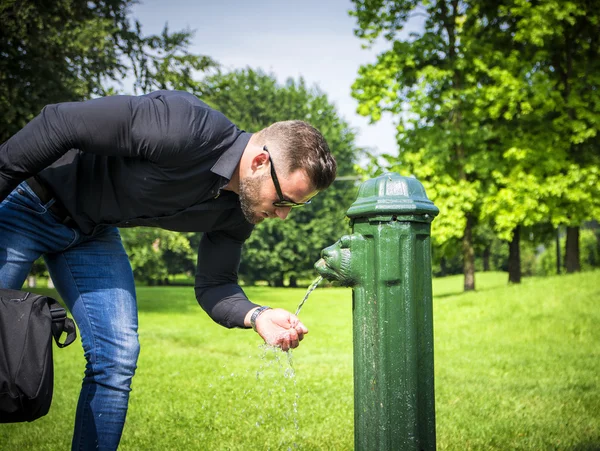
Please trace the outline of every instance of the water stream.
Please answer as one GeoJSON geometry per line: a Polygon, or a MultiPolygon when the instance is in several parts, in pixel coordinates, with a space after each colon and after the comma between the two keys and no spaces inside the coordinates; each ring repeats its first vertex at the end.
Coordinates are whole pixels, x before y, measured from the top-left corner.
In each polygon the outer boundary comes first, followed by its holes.
{"type": "MultiPolygon", "coordinates": [[[[262,350],[259,367],[256,371],[256,378],[259,383],[244,392],[243,402],[250,403],[252,407],[248,409],[244,408],[242,413],[246,421],[252,421],[257,428],[267,428],[270,434],[275,434],[280,449],[294,450],[301,447],[300,443],[299,404],[301,396],[297,385],[296,374],[293,362],[291,349],[285,353],[287,358],[284,358],[281,349],[263,344],[258,348],[262,350]],[[280,406],[284,406],[283,411],[280,406]]],[[[297,307],[295,314],[297,316],[310,295],[324,278],[319,276],[310,284],[304,297],[297,307]]]]}
{"type": "Polygon", "coordinates": [[[304,304],[308,298],[312,291],[314,291],[319,284],[323,279],[323,278],[324,277],[320,276],[314,280],[309,287],[303,299],[298,306],[295,315],[298,316],[304,304]]]}

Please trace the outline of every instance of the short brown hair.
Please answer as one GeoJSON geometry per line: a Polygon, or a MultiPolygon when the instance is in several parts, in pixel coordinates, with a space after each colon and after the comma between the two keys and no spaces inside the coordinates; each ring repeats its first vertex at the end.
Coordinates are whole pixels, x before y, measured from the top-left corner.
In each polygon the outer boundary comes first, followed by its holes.
{"type": "Polygon", "coordinates": [[[306,122],[298,120],[277,122],[257,133],[261,144],[267,145],[269,152],[273,151],[286,169],[288,174],[300,169],[304,170],[308,176],[313,186],[317,191],[321,191],[329,187],[336,177],[337,164],[331,153],[328,145],[321,133],[315,128],[306,122]]]}

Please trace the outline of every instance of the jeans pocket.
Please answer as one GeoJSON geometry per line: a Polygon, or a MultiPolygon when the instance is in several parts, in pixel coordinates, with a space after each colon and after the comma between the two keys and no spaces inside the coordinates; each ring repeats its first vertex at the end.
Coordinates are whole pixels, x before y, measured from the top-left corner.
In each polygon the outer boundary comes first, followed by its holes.
{"type": "Polygon", "coordinates": [[[11,204],[13,207],[38,214],[43,214],[47,212],[46,206],[42,204],[39,198],[31,190],[24,181],[6,197],[5,201],[11,204]]]}

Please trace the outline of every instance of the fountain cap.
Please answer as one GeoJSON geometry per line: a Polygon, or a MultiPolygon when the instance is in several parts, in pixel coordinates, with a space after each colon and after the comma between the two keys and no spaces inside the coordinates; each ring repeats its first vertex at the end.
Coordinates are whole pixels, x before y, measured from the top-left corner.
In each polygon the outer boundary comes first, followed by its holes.
{"type": "Polygon", "coordinates": [[[428,199],[423,186],[416,178],[403,176],[393,172],[389,172],[377,177],[366,181],[360,186],[356,201],[351,205],[346,214],[351,219],[362,217],[390,215],[422,215],[432,219],[439,213],[439,209],[428,199]]]}

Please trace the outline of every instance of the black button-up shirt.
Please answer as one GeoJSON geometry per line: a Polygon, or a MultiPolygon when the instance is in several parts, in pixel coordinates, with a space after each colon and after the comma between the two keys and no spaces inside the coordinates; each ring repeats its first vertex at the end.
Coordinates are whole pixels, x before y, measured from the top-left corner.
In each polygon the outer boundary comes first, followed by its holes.
{"type": "Polygon", "coordinates": [[[35,174],[47,184],[85,234],[91,234],[96,226],[109,224],[119,227],[148,226],[178,231],[205,232],[199,247],[195,289],[197,300],[215,321],[228,327],[242,327],[245,314],[256,305],[249,302],[236,281],[242,246],[254,227],[244,219],[237,194],[222,189],[230,180],[251,135],[240,130],[223,115],[188,93],[176,91],[159,91],[144,96],[113,96],[86,101],[49,105],[23,129],[0,146],[0,200],[4,199],[20,182],[35,174]]]}

